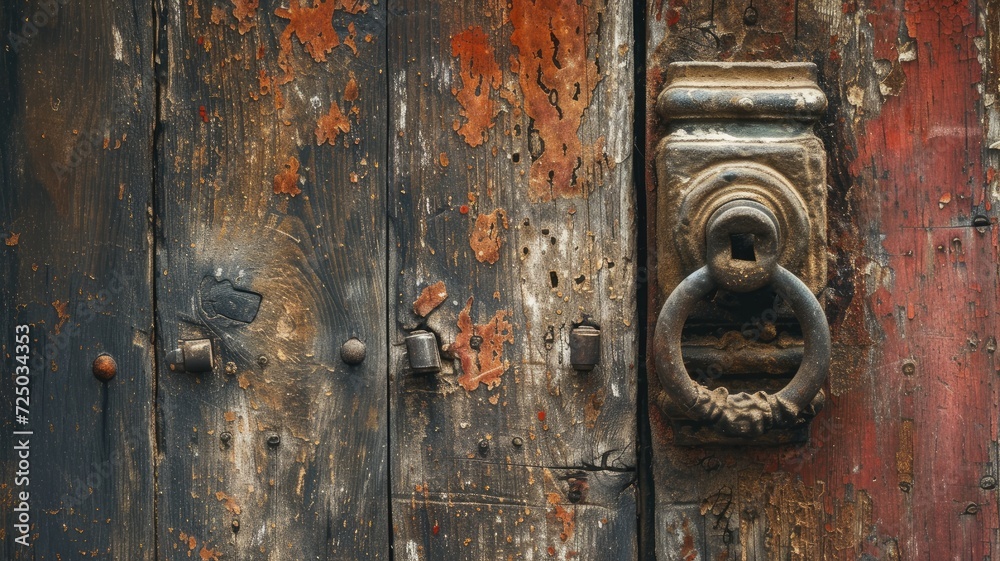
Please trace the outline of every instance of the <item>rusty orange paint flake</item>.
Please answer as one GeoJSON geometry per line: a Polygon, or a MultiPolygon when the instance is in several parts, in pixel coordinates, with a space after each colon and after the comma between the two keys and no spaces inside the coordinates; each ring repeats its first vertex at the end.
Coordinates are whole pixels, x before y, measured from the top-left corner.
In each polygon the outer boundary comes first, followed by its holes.
{"type": "Polygon", "coordinates": [[[342,112],[337,103],[332,102],[328,113],[320,117],[317,122],[317,126],[315,130],[316,144],[321,145],[325,142],[334,145],[338,135],[341,133],[346,133],[350,131],[351,127],[349,120],[342,112]]]}
{"type": "Polygon", "coordinates": [[[298,172],[300,165],[298,160],[294,156],[289,158],[288,162],[283,165],[283,169],[274,178],[273,190],[275,194],[287,194],[293,197],[301,193],[301,189],[298,186],[299,176],[298,172]]]}
{"type": "Polygon", "coordinates": [[[449,349],[459,359],[463,373],[458,379],[459,384],[465,389],[470,392],[478,388],[480,384],[485,384],[489,390],[500,385],[501,377],[510,367],[510,362],[503,357],[504,344],[513,344],[513,327],[505,318],[511,313],[507,310],[498,310],[486,324],[473,324],[471,317],[472,296],[458,316],[458,325],[460,332],[449,349]],[[481,339],[478,350],[472,347],[473,335],[481,339]]]}
{"type": "Polygon", "coordinates": [[[424,288],[419,296],[413,304],[414,313],[421,317],[425,317],[447,299],[447,290],[444,281],[440,281],[424,288]]]}
{"type": "Polygon", "coordinates": [[[518,48],[517,63],[512,65],[519,76],[524,110],[533,121],[544,150],[531,164],[529,180],[531,201],[547,201],[561,197],[574,197],[584,195],[589,184],[588,176],[603,148],[599,146],[584,147],[578,135],[584,112],[588,108],[600,78],[596,62],[587,56],[587,37],[589,0],[513,0],[510,18],[514,28],[510,41],[518,48]]]}
{"type": "Polygon", "coordinates": [[[478,216],[470,238],[470,245],[478,262],[496,263],[500,256],[499,251],[503,243],[500,233],[501,225],[505,230],[508,226],[507,220],[502,210],[498,209],[488,214],[482,214],[478,216]]]}
{"type": "Polygon", "coordinates": [[[278,63],[284,72],[278,83],[285,84],[294,77],[291,63],[292,49],[292,37],[296,36],[315,62],[325,62],[327,54],[341,44],[341,40],[332,23],[334,14],[339,8],[351,14],[355,14],[367,11],[367,5],[357,1],[347,0],[313,0],[312,6],[304,7],[299,0],[290,0],[288,8],[277,8],[274,13],[279,17],[290,21],[279,37],[279,52],[278,63]]]}
{"type": "Polygon", "coordinates": [[[491,93],[498,90],[502,82],[502,73],[491,46],[488,37],[480,26],[475,26],[455,35],[451,40],[452,56],[459,58],[460,68],[461,86],[452,88],[452,92],[461,106],[460,114],[466,121],[457,126],[456,130],[470,146],[475,147],[484,143],[488,138],[487,131],[495,125],[494,119],[499,114],[499,104],[491,97],[491,93]]]}
{"type": "Polygon", "coordinates": [[[239,32],[242,36],[256,24],[253,20],[256,15],[256,11],[259,6],[259,0],[231,0],[234,6],[233,11],[233,15],[239,23],[239,32]]]}

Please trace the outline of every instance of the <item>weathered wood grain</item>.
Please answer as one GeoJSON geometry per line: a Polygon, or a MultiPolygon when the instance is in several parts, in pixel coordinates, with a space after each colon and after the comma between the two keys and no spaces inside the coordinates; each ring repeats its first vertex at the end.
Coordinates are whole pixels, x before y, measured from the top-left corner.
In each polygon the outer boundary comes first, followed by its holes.
{"type": "Polygon", "coordinates": [[[392,160],[391,195],[393,297],[390,399],[392,410],[392,505],[395,559],[635,559],[637,542],[635,484],[635,212],[631,181],[632,101],[631,7],[621,2],[524,0],[484,4],[460,2],[395,0],[390,3],[389,38],[392,160]],[[418,326],[436,332],[446,361],[439,374],[419,375],[409,372],[403,338],[418,326]],[[603,359],[592,373],[579,373],[570,366],[568,340],[573,326],[586,321],[601,326],[603,359]],[[433,307],[442,287],[448,296],[433,307]]]}
{"type": "Polygon", "coordinates": [[[215,350],[215,371],[202,374],[167,371],[162,355],[159,384],[158,547],[162,559],[202,558],[290,560],[319,559],[387,559],[389,554],[387,463],[385,225],[386,141],[384,5],[374,2],[291,0],[287,3],[159,1],[160,32],[158,59],[161,95],[157,148],[156,267],[158,344],[165,353],[180,339],[211,338],[215,350]],[[352,337],[365,343],[367,356],[359,366],[344,363],[340,347],[352,337]]]}
{"type": "MultiPolygon", "coordinates": [[[[826,302],[835,347],[826,408],[813,423],[810,444],[768,449],[715,449],[674,447],[668,422],[650,405],[656,490],[657,559],[990,559],[999,545],[996,489],[983,476],[997,477],[997,365],[995,360],[998,286],[996,151],[988,148],[997,140],[996,7],[987,2],[790,1],[758,4],[759,22],[748,26],[743,17],[748,2],[652,3],[649,7],[648,108],[661,89],[666,63],[677,60],[798,60],[818,63],[830,107],[821,132],[829,154],[829,228],[831,263],[826,302]]],[[[648,149],[651,154],[663,132],[653,110],[647,112],[648,149]]],[[[650,292],[650,318],[654,320],[666,295],[654,285],[650,292]]],[[[646,178],[653,201],[657,195],[651,157],[646,178]]],[[[654,267],[660,240],[650,239],[649,261],[654,267]]],[[[653,232],[656,218],[652,200],[648,217],[653,232]]]]}
{"type": "Polygon", "coordinates": [[[149,209],[152,191],[151,152],[155,94],[152,69],[153,27],[149,4],[98,0],[4,3],[0,8],[0,77],[0,240],[0,345],[3,375],[0,397],[0,558],[46,560],[77,558],[148,560],[154,559],[153,398],[151,256],[149,209]],[[30,395],[16,394],[15,325],[30,326],[30,395]],[[21,492],[28,492],[29,547],[19,544],[16,523],[21,492]],[[102,383],[92,372],[92,363],[104,352],[116,362],[114,378],[102,383]],[[27,425],[15,422],[15,405],[28,406],[27,425]],[[15,430],[30,430],[32,435],[12,435],[15,430]],[[31,463],[27,470],[18,464],[23,458],[31,463]]]}

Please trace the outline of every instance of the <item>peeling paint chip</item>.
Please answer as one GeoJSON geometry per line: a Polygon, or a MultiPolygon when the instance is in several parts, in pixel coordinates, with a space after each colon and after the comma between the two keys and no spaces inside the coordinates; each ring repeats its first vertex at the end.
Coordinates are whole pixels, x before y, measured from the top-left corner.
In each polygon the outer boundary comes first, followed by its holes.
{"type": "Polygon", "coordinates": [[[327,54],[342,43],[340,37],[333,27],[334,12],[339,8],[351,14],[367,11],[367,5],[357,0],[313,0],[312,7],[303,7],[300,0],[289,0],[289,8],[277,8],[274,12],[276,16],[290,21],[279,37],[279,53],[278,62],[285,74],[279,82],[283,84],[291,81],[293,74],[291,63],[292,39],[294,34],[315,62],[325,62],[327,54]]]}
{"type": "Polygon", "coordinates": [[[350,131],[350,123],[346,116],[344,116],[336,102],[332,102],[331,106],[328,114],[322,116],[318,119],[315,133],[317,146],[321,145],[326,142],[334,146],[337,136],[341,133],[346,133],[350,131]]]}
{"type": "Polygon", "coordinates": [[[447,299],[447,290],[444,281],[440,281],[424,288],[420,295],[413,304],[413,309],[416,314],[421,317],[425,317],[447,299]]]}
{"type": "Polygon", "coordinates": [[[252,19],[256,16],[256,11],[259,5],[259,0],[231,0],[234,6],[233,11],[233,15],[237,20],[239,24],[239,33],[243,35],[256,24],[252,19]]]}
{"type": "Polygon", "coordinates": [[[463,374],[457,380],[467,392],[474,391],[482,383],[492,390],[500,384],[501,376],[510,368],[510,361],[503,358],[504,344],[513,344],[513,327],[505,318],[511,313],[507,310],[498,310],[487,323],[474,325],[470,316],[473,299],[471,296],[458,317],[459,333],[450,348],[454,355],[459,358],[463,374]],[[478,349],[473,348],[471,342],[474,336],[480,340],[478,349]]]}
{"type": "Polygon", "coordinates": [[[496,263],[500,256],[499,251],[503,242],[500,236],[500,224],[505,230],[509,226],[503,210],[498,209],[488,214],[482,214],[478,216],[472,233],[470,237],[470,245],[478,262],[496,263]]]}
{"type": "Polygon", "coordinates": [[[9,236],[5,241],[5,244],[10,247],[17,246],[19,242],[20,233],[11,232],[9,236]]]}
{"type": "Polygon", "coordinates": [[[494,119],[499,114],[499,107],[496,101],[490,97],[491,91],[497,91],[502,83],[502,73],[496,59],[488,37],[479,25],[468,29],[452,37],[451,45],[453,57],[458,57],[460,64],[461,87],[452,88],[452,92],[461,106],[460,115],[467,120],[455,129],[471,147],[481,146],[488,138],[487,131],[495,125],[494,119]]]}
{"type": "Polygon", "coordinates": [[[533,150],[529,181],[531,200],[537,202],[585,195],[592,182],[598,160],[604,156],[601,141],[585,148],[578,134],[585,110],[589,107],[596,87],[602,78],[598,71],[596,59],[588,58],[588,47],[593,51],[594,45],[588,45],[589,0],[513,0],[510,15],[514,30],[510,40],[518,50],[516,64],[512,64],[512,70],[518,73],[525,113],[533,120],[531,136],[537,135],[539,150],[533,150]]]}
{"type": "Polygon", "coordinates": [[[284,165],[284,169],[274,177],[273,190],[275,194],[287,194],[293,197],[301,193],[301,189],[299,189],[298,184],[299,179],[298,170],[300,165],[298,160],[293,156],[284,165]]]}

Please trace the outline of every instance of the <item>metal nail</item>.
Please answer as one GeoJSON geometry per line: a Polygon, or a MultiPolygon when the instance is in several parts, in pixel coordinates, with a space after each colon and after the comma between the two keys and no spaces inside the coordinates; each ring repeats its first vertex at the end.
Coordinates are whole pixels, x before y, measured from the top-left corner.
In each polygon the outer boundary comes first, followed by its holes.
{"type": "Polygon", "coordinates": [[[341,350],[341,359],[346,363],[350,365],[357,365],[362,363],[366,356],[366,348],[365,343],[356,338],[352,338],[343,343],[341,350]]]}
{"type": "Polygon", "coordinates": [[[117,365],[115,359],[105,352],[95,358],[92,365],[92,371],[95,377],[103,382],[107,382],[114,378],[117,373],[117,365]]]}

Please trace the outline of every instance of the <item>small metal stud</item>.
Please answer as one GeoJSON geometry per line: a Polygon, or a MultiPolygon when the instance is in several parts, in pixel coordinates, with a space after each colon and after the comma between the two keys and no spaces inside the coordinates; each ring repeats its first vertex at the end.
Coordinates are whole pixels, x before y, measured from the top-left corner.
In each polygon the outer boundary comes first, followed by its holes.
{"type": "Polygon", "coordinates": [[[346,363],[350,365],[357,365],[362,363],[366,356],[366,346],[363,342],[356,338],[352,338],[343,343],[341,350],[341,359],[346,363]]]}
{"type": "Polygon", "coordinates": [[[993,476],[987,475],[982,477],[979,484],[982,489],[989,490],[993,489],[997,487],[997,479],[993,476]]]}
{"type": "Polygon", "coordinates": [[[600,330],[595,327],[588,325],[580,325],[572,330],[570,336],[570,360],[574,369],[585,372],[593,370],[599,362],[601,350],[600,330]]]}
{"type": "Polygon", "coordinates": [[[220,441],[224,444],[228,444],[232,439],[232,435],[230,432],[226,431],[227,432],[222,432],[219,437],[220,437],[220,441]]]}
{"type": "Polygon", "coordinates": [[[438,373],[441,369],[441,361],[437,339],[434,333],[422,330],[412,331],[405,339],[409,363],[411,371],[415,373],[438,373]]]}
{"type": "Polygon", "coordinates": [[[273,448],[279,446],[281,441],[280,435],[276,433],[271,433],[267,438],[266,442],[269,446],[273,448]]]}
{"type": "Polygon", "coordinates": [[[117,364],[113,357],[106,353],[103,353],[96,357],[92,365],[92,371],[95,377],[103,382],[108,382],[116,376],[117,372],[117,364]]]}

